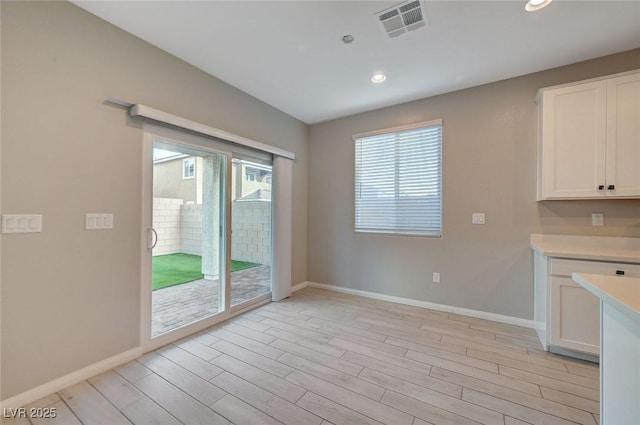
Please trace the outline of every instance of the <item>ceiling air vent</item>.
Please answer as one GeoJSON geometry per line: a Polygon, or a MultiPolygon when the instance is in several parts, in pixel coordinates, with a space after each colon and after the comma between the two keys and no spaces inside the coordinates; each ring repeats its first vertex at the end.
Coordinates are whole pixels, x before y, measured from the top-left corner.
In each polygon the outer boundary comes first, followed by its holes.
{"type": "Polygon", "coordinates": [[[409,31],[413,31],[426,25],[426,17],[425,8],[421,1],[417,0],[409,0],[398,4],[388,9],[386,9],[376,14],[381,23],[382,23],[387,34],[391,38],[396,37],[409,31]]]}

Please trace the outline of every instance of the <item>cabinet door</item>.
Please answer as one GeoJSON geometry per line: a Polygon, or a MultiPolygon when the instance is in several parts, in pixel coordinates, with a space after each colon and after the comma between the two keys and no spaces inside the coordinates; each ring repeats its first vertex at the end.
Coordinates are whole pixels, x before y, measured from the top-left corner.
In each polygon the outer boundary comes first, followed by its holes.
{"type": "Polygon", "coordinates": [[[607,81],[607,146],[606,183],[607,187],[613,186],[615,190],[607,190],[608,196],[623,197],[640,197],[640,74],[633,74],[612,79],[607,81]]]}
{"type": "Polygon", "coordinates": [[[584,198],[604,197],[607,192],[598,188],[605,185],[606,129],[606,81],[597,81],[549,90],[543,92],[542,111],[542,166],[540,171],[542,175],[542,191],[540,199],[584,198]]]}
{"type": "Polygon", "coordinates": [[[598,298],[569,278],[557,277],[550,277],[550,345],[592,354],[599,355],[600,333],[600,304],[598,298]]]}

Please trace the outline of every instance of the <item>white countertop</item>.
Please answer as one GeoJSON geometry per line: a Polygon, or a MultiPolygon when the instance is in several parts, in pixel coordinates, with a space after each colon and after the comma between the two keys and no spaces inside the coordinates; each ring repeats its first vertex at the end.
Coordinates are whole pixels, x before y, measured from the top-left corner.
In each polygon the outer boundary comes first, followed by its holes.
{"type": "Polygon", "coordinates": [[[583,287],[607,303],[613,306],[631,318],[632,320],[640,322],[640,278],[600,275],[577,273],[573,273],[572,278],[583,287]]]}
{"type": "Polygon", "coordinates": [[[609,237],[599,236],[550,235],[544,234],[531,234],[531,248],[542,255],[550,257],[606,261],[624,262],[631,263],[640,263],[640,238],[609,237]]]}

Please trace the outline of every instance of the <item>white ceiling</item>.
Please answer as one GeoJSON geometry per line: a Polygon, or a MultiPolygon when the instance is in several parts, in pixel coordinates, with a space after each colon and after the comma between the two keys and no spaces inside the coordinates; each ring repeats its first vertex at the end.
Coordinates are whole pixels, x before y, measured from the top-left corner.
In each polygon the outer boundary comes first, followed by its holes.
{"type": "Polygon", "coordinates": [[[430,25],[394,39],[388,38],[374,14],[399,2],[393,1],[264,1],[73,1],[77,5],[214,76],[309,124],[435,95],[640,47],[640,1],[555,1],[539,12],[525,12],[524,1],[425,1],[430,25]],[[371,74],[379,71],[386,73],[388,80],[378,86],[370,82],[371,74]],[[341,37],[351,33],[356,39],[351,45],[342,44],[341,37]]]}

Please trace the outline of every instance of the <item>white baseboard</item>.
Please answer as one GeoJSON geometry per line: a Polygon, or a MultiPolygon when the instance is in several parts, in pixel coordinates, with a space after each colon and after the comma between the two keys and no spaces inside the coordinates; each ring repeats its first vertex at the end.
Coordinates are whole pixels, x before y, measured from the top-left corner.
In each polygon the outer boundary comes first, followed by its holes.
{"type": "Polygon", "coordinates": [[[141,348],[137,347],[90,365],[51,381],[0,402],[0,412],[3,409],[23,407],[44,397],[99,374],[135,359],[141,356],[142,352],[141,348]]]}
{"type": "Polygon", "coordinates": [[[292,285],[290,292],[292,293],[305,288],[308,286],[310,282],[306,281],[293,286],[292,285]]]}
{"type": "Polygon", "coordinates": [[[530,328],[535,328],[533,320],[526,319],[475,310],[418,300],[388,295],[343,287],[313,282],[306,282],[295,286],[305,285],[301,289],[305,286],[349,294],[380,300],[424,308],[478,318],[508,324],[530,328]]]}

